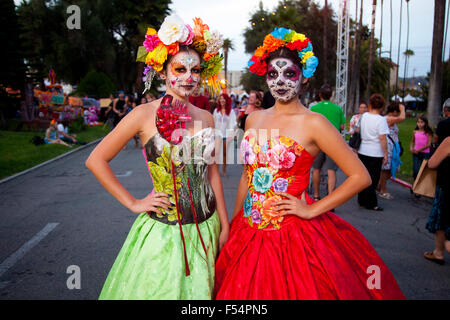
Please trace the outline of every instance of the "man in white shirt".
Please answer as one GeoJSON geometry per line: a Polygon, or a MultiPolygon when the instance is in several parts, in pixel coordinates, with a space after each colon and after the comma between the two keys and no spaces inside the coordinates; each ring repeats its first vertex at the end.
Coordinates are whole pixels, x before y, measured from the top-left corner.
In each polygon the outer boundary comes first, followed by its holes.
{"type": "Polygon", "coordinates": [[[75,137],[68,134],[68,128],[63,125],[64,124],[60,122],[56,122],[57,126],[58,133],[59,135],[59,139],[60,139],[65,142],[70,143],[83,145],[87,143],[84,142],[79,142],[75,137]]]}
{"type": "Polygon", "coordinates": [[[373,94],[370,98],[369,107],[369,111],[361,115],[360,131],[361,135],[361,144],[358,151],[358,156],[366,167],[372,179],[372,184],[367,188],[358,194],[358,201],[359,205],[370,210],[381,211],[384,209],[379,207],[377,201],[376,190],[380,177],[382,164],[386,163],[388,159],[387,140],[387,136],[389,133],[389,128],[386,119],[380,115],[385,105],[385,99],[379,94],[373,94]]]}

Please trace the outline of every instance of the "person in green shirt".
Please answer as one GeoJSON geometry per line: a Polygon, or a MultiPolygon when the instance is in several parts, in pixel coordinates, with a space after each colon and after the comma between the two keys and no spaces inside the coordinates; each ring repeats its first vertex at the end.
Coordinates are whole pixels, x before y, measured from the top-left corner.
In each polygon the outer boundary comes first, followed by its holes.
{"type": "MultiPolygon", "coordinates": [[[[332,89],[328,84],[324,84],[319,91],[320,102],[312,106],[310,110],[321,114],[326,117],[335,128],[340,132],[345,128],[345,115],[341,107],[329,101],[332,95],[332,89]]],[[[322,152],[320,152],[314,161],[313,166],[313,177],[314,199],[319,201],[320,197],[319,189],[320,185],[320,174],[322,169],[327,170],[328,180],[328,193],[330,193],[336,188],[336,171],[338,167],[335,163],[329,156],[322,152]]]]}

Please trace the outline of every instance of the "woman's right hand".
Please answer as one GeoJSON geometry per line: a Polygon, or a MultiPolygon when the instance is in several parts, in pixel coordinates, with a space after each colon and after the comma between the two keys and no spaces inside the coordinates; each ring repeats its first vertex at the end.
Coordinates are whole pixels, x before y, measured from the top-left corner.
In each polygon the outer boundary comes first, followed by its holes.
{"type": "Polygon", "coordinates": [[[132,205],[130,209],[135,213],[140,213],[144,212],[151,211],[162,214],[161,208],[168,210],[172,205],[168,199],[169,195],[162,192],[152,193],[148,194],[145,198],[141,199],[136,199],[132,205]]]}

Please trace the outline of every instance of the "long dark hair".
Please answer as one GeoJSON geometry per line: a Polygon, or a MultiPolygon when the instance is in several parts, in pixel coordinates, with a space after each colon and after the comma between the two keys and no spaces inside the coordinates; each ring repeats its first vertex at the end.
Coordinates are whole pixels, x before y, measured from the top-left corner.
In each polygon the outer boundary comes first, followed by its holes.
{"type": "MultiPolygon", "coordinates": [[[[433,134],[433,131],[429,125],[428,120],[424,114],[420,114],[417,119],[418,121],[419,119],[421,120],[425,123],[424,128],[424,132],[431,135],[433,134]]],[[[415,130],[419,130],[419,128],[417,124],[416,125],[415,130]]]]}
{"type": "Polygon", "coordinates": [[[222,93],[217,100],[217,106],[216,108],[218,112],[220,112],[222,107],[219,100],[220,100],[220,97],[224,97],[224,98],[226,102],[225,107],[225,111],[227,115],[229,115],[231,111],[232,103],[231,98],[226,93],[222,93]]]}

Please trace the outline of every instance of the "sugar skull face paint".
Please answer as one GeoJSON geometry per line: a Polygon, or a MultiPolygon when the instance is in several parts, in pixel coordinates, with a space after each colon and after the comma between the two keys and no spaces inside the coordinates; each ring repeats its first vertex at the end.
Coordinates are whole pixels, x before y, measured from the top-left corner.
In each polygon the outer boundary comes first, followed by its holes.
{"type": "Polygon", "coordinates": [[[193,93],[200,82],[201,78],[201,72],[200,59],[197,53],[193,51],[182,51],[175,55],[167,66],[167,75],[166,86],[169,86],[178,96],[187,97],[193,93]]]}
{"type": "Polygon", "coordinates": [[[283,102],[288,102],[299,95],[302,78],[301,73],[301,69],[289,59],[285,58],[275,58],[270,61],[268,68],[267,76],[266,80],[271,93],[274,98],[283,102]]]}

